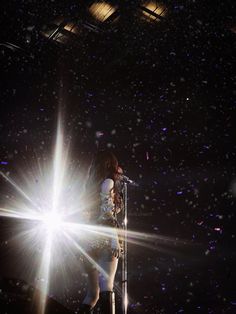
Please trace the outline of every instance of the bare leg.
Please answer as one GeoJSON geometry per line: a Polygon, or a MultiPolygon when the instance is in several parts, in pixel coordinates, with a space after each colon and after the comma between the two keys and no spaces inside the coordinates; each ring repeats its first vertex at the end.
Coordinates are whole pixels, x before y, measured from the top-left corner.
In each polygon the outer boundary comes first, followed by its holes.
{"type": "Polygon", "coordinates": [[[118,258],[114,257],[109,250],[103,250],[99,257],[98,262],[99,264],[108,275],[108,277],[104,276],[103,274],[99,273],[99,283],[100,291],[112,291],[113,289],[114,281],[117,268],[118,264],[118,258]]]}
{"type": "MultiPolygon", "coordinates": [[[[87,280],[87,293],[82,303],[91,305],[93,307],[95,306],[99,298],[99,273],[97,269],[95,269],[89,261],[86,261],[85,264],[85,271],[86,271],[88,275],[87,280]]],[[[96,258],[93,257],[95,260],[96,262],[96,258]]]]}

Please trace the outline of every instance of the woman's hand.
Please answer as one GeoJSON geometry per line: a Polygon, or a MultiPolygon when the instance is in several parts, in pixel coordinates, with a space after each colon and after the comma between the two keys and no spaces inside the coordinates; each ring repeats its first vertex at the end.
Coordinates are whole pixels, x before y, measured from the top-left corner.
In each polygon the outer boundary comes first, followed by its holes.
{"type": "Polygon", "coordinates": [[[111,241],[111,245],[112,255],[118,258],[120,257],[121,253],[121,249],[118,238],[116,237],[114,238],[112,238],[111,241]]]}

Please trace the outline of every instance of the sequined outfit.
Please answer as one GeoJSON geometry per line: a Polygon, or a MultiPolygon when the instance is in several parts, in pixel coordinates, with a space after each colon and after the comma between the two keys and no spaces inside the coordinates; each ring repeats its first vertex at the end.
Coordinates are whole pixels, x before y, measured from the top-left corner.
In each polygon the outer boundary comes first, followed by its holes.
{"type": "MultiPolygon", "coordinates": [[[[117,209],[114,202],[112,193],[113,193],[114,186],[110,191],[109,193],[100,192],[100,214],[96,220],[95,219],[94,224],[104,226],[117,228],[121,228],[121,227],[117,219],[117,215],[121,210],[121,208],[117,209]]],[[[101,250],[105,248],[111,248],[111,238],[108,236],[97,234],[96,233],[89,236],[87,251],[94,250],[92,249],[97,249],[101,250]]],[[[122,241],[119,239],[120,244],[122,249],[122,241]]]]}

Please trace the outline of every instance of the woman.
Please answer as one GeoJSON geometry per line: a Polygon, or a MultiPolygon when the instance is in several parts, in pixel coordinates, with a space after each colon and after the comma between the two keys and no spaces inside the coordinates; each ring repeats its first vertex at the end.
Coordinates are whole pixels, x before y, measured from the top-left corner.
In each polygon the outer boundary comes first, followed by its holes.
{"type": "Polygon", "coordinates": [[[84,268],[88,275],[88,290],[85,298],[80,307],[79,313],[91,313],[99,298],[100,308],[102,314],[112,314],[112,300],[114,296],[113,286],[119,258],[122,253],[122,242],[116,229],[120,227],[117,218],[117,214],[122,210],[123,204],[122,198],[119,187],[119,178],[122,170],[118,165],[117,159],[113,153],[109,151],[99,151],[94,157],[90,166],[88,178],[86,184],[86,198],[88,202],[87,211],[89,219],[88,223],[92,225],[97,225],[111,227],[111,232],[110,236],[106,236],[95,233],[91,233],[89,242],[85,251],[99,266],[97,267],[84,256],[84,268]],[[99,267],[105,271],[107,275],[99,270],[99,267]]]}

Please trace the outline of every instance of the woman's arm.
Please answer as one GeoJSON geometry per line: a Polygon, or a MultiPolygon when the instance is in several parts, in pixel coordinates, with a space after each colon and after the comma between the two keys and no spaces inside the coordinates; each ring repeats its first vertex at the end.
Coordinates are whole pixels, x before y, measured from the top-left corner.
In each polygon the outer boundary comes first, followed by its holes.
{"type": "Polygon", "coordinates": [[[111,230],[111,245],[112,253],[115,257],[119,257],[121,253],[121,246],[120,248],[118,233],[116,227],[115,218],[113,215],[113,211],[115,210],[115,206],[113,198],[114,196],[113,192],[114,186],[114,182],[112,179],[108,178],[103,181],[103,182],[101,186],[101,190],[100,194],[101,198],[101,208],[100,206],[101,214],[98,220],[104,222],[109,221],[114,224],[112,229],[111,230]]]}
{"type": "Polygon", "coordinates": [[[102,213],[110,213],[112,214],[113,209],[114,211],[115,205],[113,199],[114,194],[113,193],[114,186],[114,182],[112,179],[108,178],[104,180],[101,186],[100,196],[101,198],[101,208],[100,208],[102,213]]]}
{"type": "Polygon", "coordinates": [[[101,185],[100,196],[101,201],[100,206],[100,215],[98,219],[98,222],[109,223],[110,225],[112,221],[115,225],[115,219],[114,215],[115,205],[113,198],[113,194],[114,182],[112,179],[106,178],[101,185]]]}

